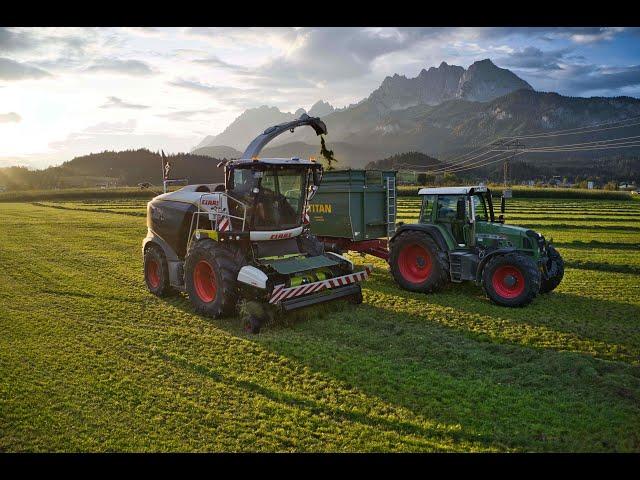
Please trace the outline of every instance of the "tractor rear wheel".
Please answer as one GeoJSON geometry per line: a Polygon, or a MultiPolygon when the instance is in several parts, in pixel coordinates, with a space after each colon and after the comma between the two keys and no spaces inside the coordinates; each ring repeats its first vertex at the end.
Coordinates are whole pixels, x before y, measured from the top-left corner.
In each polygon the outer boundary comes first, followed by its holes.
{"type": "Polygon", "coordinates": [[[562,281],[564,273],[564,262],[558,251],[552,246],[548,246],[547,250],[548,252],[548,259],[546,267],[548,274],[548,278],[544,278],[541,280],[540,293],[547,293],[555,289],[562,281]]]}
{"type": "Polygon", "coordinates": [[[424,232],[415,230],[400,233],[392,242],[389,260],[392,275],[398,284],[404,289],[411,291],[427,293],[436,292],[443,288],[449,279],[448,264],[446,257],[441,251],[431,236],[424,232]]]}
{"type": "Polygon", "coordinates": [[[536,296],[540,288],[541,276],[536,264],[530,257],[516,253],[509,253],[504,255],[499,255],[489,260],[483,270],[482,276],[484,289],[491,301],[499,305],[513,307],[521,307],[530,303],[536,296]]]}
{"type": "Polygon", "coordinates": [[[189,298],[195,309],[199,313],[216,318],[226,315],[232,314],[238,299],[238,290],[236,281],[239,268],[232,253],[224,247],[212,240],[205,240],[197,241],[189,251],[185,261],[185,285],[189,298]]]}
{"type": "Polygon", "coordinates": [[[165,297],[174,292],[170,285],[169,280],[168,265],[164,253],[160,247],[156,245],[151,245],[144,251],[144,274],[145,282],[150,292],[160,297],[165,297]]]}

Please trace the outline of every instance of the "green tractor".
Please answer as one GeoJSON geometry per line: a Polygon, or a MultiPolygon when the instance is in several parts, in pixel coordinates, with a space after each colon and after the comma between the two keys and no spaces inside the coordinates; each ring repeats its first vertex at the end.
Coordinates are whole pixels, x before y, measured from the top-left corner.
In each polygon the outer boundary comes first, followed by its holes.
{"type": "Polygon", "coordinates": [[[483,186],[465,187],[424,188],[419,191],[422,201],[419,224],[399,224],[389,243],[389,263],[393,277],[402,288],[412,291],[429,293],[438,291],[449,282],[473,281],[482,285],[489,299],[500,306],[521,307],[530,303],[538,294],[552,291],[560,284],[564,273],[563,259],[554,247],[540,234],[532,230],[504,223],[504,196],[501,201],[501,214],[495,219],[490,189],[483,186]]]}

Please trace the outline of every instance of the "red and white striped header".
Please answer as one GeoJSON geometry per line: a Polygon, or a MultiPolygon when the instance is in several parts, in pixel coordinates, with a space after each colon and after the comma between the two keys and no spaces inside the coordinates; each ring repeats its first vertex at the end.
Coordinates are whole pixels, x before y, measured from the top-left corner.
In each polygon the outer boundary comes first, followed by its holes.
{"type": "Polygon", "coordinates": [[[354,283],[361,282],[367,279],[371,273],[372,269],[372,265],[367,265],[364,270],[350,274],[316,282],[288,288],[287,289],[283,283],[274,287],[269,303],[274,304],[288,299],[318,292],[325,289],[335,288],[354,283]]]}

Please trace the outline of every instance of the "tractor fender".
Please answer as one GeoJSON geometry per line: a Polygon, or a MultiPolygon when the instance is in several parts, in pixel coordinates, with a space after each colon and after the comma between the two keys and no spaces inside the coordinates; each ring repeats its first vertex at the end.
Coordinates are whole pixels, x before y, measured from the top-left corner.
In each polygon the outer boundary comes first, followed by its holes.
{"type": "Polygon", "coordinates": [[[515,252],[518,250],[514,247],[504,247],[493,250],[486,253],[481,257],[479,256],[480,261],[479,261],[476,273],[476,283],[480,283],[482,279],[482,273],[487,261],[496,256],[515,252]]]}
{"type": "Polygon", "coordinates": [[[171,262],[181,261],[176,252],[171,248],[167,242],[150,229],[148,229],[147,236],[143,239],[142,246],[143,254],[150,245],[150,244],[154,244],[160,247],[163,251],[167,260],[171,262]]]}
{"type": "Polygon", "coordinates": [[[449,250],[443,235],[438,228],[432,225],[426,224],[404,224],[397,228],[393,236],[391,237],[389,242],[392,243],[398,235],[406,231],[421,231],[426,233],[430,235],[436,243],[440,249],[444,252],[448,252],[449,250]]]}

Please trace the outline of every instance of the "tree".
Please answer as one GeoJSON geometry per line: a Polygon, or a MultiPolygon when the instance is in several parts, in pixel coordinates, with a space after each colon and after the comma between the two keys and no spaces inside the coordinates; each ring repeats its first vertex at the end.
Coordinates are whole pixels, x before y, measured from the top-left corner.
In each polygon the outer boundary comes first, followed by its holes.
{"type": "Polygon", "coordinates": [[[322,156],[327,163],[328,165],[327,170],[333,170],[332,162],[337,162],[337,159],[335,159],[333,151],[326,148],[324,136],[321,136],[321,152],[320,152],[322,156]]]}

